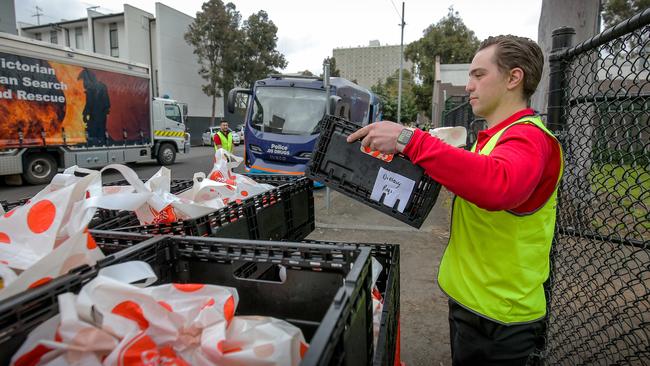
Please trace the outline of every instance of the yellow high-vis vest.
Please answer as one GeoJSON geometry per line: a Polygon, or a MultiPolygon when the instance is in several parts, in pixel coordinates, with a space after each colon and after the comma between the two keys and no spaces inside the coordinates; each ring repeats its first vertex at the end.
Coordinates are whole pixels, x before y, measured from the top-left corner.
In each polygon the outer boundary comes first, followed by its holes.
{"type": "MultiPolygon", "coordinates": [[[[554,234],[556,218],[557,193],[564,165],[560,146],[561,167],[554,192],[545,204],[534,212],[519,214],[506,211],[487,211],[459,197],[455,197],[453,205],[450,238],[439,268],[438,281],[442,290],[456,302],[467,309],[482,316],[503,324],[512,324],[533,322],[544,317],[546,313],[546,302],[543,285],[549,275],[549,254],[554,234]]],[[[490,138],[479,154],[489,155],[505,131],[514,125],[526,123],[535,125],[559,143],[543,123],[539,116],[526,116],[503,129],[490,138]]],[[[476,143],[471,151],[476,151],[476,143]]]]}
{"type": "MultiPolygon", "coordinates": [[[[221,143],[221,147],[225,150],[229,152],[233,152],[233,144],[232,133],[234,132],[230,132],[227,137],[223,134],[221,130],[220,130],[215,133],[219,136],[221,143]]],[[[215,150],[218,150],[216,142],[214,145],[215,150]]]]}

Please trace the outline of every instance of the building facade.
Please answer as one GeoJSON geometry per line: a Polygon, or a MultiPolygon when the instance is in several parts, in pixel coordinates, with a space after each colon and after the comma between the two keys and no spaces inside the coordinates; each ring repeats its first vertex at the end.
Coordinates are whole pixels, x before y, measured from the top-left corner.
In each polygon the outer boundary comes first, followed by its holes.
{"type": "MultiPolygon", "coordinates": [[[[151,89],[152,97],[166,96],[188,105],[188,113],[187,126],[192,137],[192,143],[200,143],[202,132],[208,128],[211,114],[212,99],[203,93],[201,87],[205,82],[198,73],[200,66],[191,46],[185,42],[184,35],[194,18],[160,3],[156,3],[154,15],[125,3],[123,13],[104,14],[88,9],[88,16],[84,18],[39,25],[28,25],[24,23],[18,23],[18,35],[71,48],[151,65],[151,89]]],[[[224,108],[223,98],[217,98],[215,115],[218,122],[224,115],[224,108]]]]}
{"type": "MultiPolygon", "coordinates": [[[[359,85],[369,89],[372,86],[392,75],[400,66],[400,45],[380,45],[379,41],[370,41],[369,46],[365,47],[337,48],[333,50],[333,56],[336,60],[336,65],[341,73],[341,77],[355,81],[359,85]]],[[[412,67],[412,63],[404,61],[404,69],[409,71],[412,67]]]]}

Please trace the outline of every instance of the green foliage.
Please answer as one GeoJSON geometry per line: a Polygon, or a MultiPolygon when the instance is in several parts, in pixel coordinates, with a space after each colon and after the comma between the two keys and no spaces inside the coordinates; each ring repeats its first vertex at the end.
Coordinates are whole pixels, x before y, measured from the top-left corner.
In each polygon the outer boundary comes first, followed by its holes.
{"type": "Polygon", "coordinates": [[[241,73],[238,79],[239,85],[252,85],[255,81],[266,77],[272,73],[277,73],[276,68],[282,69],[287,66],[287,62],[282,54],[276,50],[277,44],[277,26],[268,18],[268,14],[262,9],[256,13],[251,15],[243,24],[242,31],[244,35],[243,52],[238,61],[241,67],[241,73]]]}
{"type": "Polygon", "coordinates": [[[609,28],[624,20],[629,18],[642,11],[650,7],[650,0],[604,0],[602,6],[602,17],[604,22],[605,28],[609,28]]]}
{"type": "Polygon", "coordinates": [[[283,55],[276,50],[277,42],[277,28],[269,18],[266,12],[262,10],[252,15],[242,24],[240,14],[233,3],[224,4],[222,0],[208,0],[202,6],[201,11],[197,12],[195,20],[189,27],[184,36],[186,42],[195,48],[193,52],[198,58],[200,67],[199,74],[205,81],[202,89],[205,94],[212,97],[212,110],[211,123],[214,123],[216,98],[220,97],[233,87],[237,85],[250,85],[256,80],[264,77],[277,67],[282,68],[286,67],[287,63],[283,55]]]}
{"type": "Polygon", "coordinates": [[[423,37],[407,46],[405,52],[405,58],[413,62],[415,76],[423,83],[414,85],[412,89],[416,105],[420,110],[425,111],[430,115],[433,84],[435,79],[435,55],[440,56],[441,63],[470,63],[480,43],[474,32],[465,25],[457,11],[450,7],[447,15],[436,23],[429,26],[424,32],[423,37]]]}
{"type": "Polygon", "coordinates": [[[314,74],[309,70],[306,70],[298,72],[299,75],[308,76],[314,76],[314,74]]]}
{"type": "Polygon", "coordinates": [[[337,68],[336,63],[336,59],[333,57],[326,57],[323,61],[323,63],[328,62],[330,66],[330,76],[335,77],[340,77],[340,70],[337,68]]]}
{"type": "Polygon", "coordinates": [[[200,66],[199,73],[207,83],[201,87],[208,96],[220,97],[223,85],[232,81],[228,79],[235,69],[236,54],[231,44],[241,43],[241,35],[238,29],[241,17],[234,4],[230,3],[225,5],[221,0],[211,0],[202,4],[202,10],[198,12],[194,21],[189,27],[188,31],[184,36],[186,41],[194,47],[194,54],[198,56],[200,66]]]}
{"type": "MultiPolygon", "coordinates": [[[[379,96],[382,100],[383,120],[397,121],[399,78],[399,68],[389,77],[384,82],[380,81],[375,85],[371,87],[371,91],[379,96]]],[[[418,111],[415,98],[412,89],[415,84],[411,74],[408,70],[404,70],[403,73],[401,111],[401,122],[412,122],[416,120],[418,111]]]]}

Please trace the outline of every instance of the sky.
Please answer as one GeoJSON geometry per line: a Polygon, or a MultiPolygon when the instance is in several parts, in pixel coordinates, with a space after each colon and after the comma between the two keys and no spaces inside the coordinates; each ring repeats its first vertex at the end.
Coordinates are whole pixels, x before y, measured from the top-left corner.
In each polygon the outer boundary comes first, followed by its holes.
{"type": "MultiPolygon", "coordinates": [[[[284,54],[288,62],[285,72],[295,72],[309,70],[316,74],[321,73],[323,59],[331,55],[334,48],[367,46],[370,40],[377,40],[383,45],[399,45],[401,31],[399,26],[402,1],[397,0],[232,0],[244,19],[260,10],[265,10],[278,28],[278,50],[284,54]]],[[[490,1],[466,0],[405,0],[405,18],[404,41],[405,45],[420,38],[428,26],[436,23],[448,13],[448,7],[453,6],[468,27],[481,41],[491,35],[512,34],[537,40],[537,32],[542,0],[494,0],[490,1]]],[[[35,6],[42,8],[41,24],[85,17],[86,8],[99,5],[101,1],[91,0],[15,0],[16,20],[36,24],[35,6]]],[[[203,0],[169,1],[161,2],[193,17],[200,10],[203,0]]],[[[124,0],[102,0],[98,11],[105,13],[122,12],[124,0]]],[[[154,14],[156,0],[131,0],[126,3],[154,14]]]]}

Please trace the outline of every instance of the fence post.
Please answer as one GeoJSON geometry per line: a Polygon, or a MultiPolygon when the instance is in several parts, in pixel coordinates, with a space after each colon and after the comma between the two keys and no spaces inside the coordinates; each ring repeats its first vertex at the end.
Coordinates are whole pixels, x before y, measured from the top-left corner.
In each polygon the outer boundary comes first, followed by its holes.
{"type": "Polygon", "coordinates": [[[547,111],[547,125],[553,132],[565,129],[566,120],[563,112],[566,102],[565,90],[566,86],[566,68],[567,64],[561,56],[563,51],[571,47],[575,30],[569,27],[562,27],[552,31],[552,48],[549,60],[550,71],[549,78],[549,87],[547,111]]]}
{"type": "MultiPolygon", "coordinates": [[[[549,81],[547,105],[547,126],[556,136],[562,145],[566,147],[566,120],[565,109],[567,101],[566,91],[567,87],[567,80],[566,73],[568,64],[563,56],[563,51],[571,47],[575,33],[575,29],[568,27],[562,27],[552,31],[552,48],[549,57],[549,81]]],[[[547,348],[552,341],[549,337],[550,322],[554,320],[552,316],[552,304],[554,275],[556,263],[556,246],[555,239],[549,254],[550,268],[549,277],[544,284],[547,306],[546,328],[543,342],[536,351],[529,359],[529,364],[534,365],[547,365],[549,356],[547,348]]],[[[564,199],[560,193],[558,200],[564,199]]]]}

